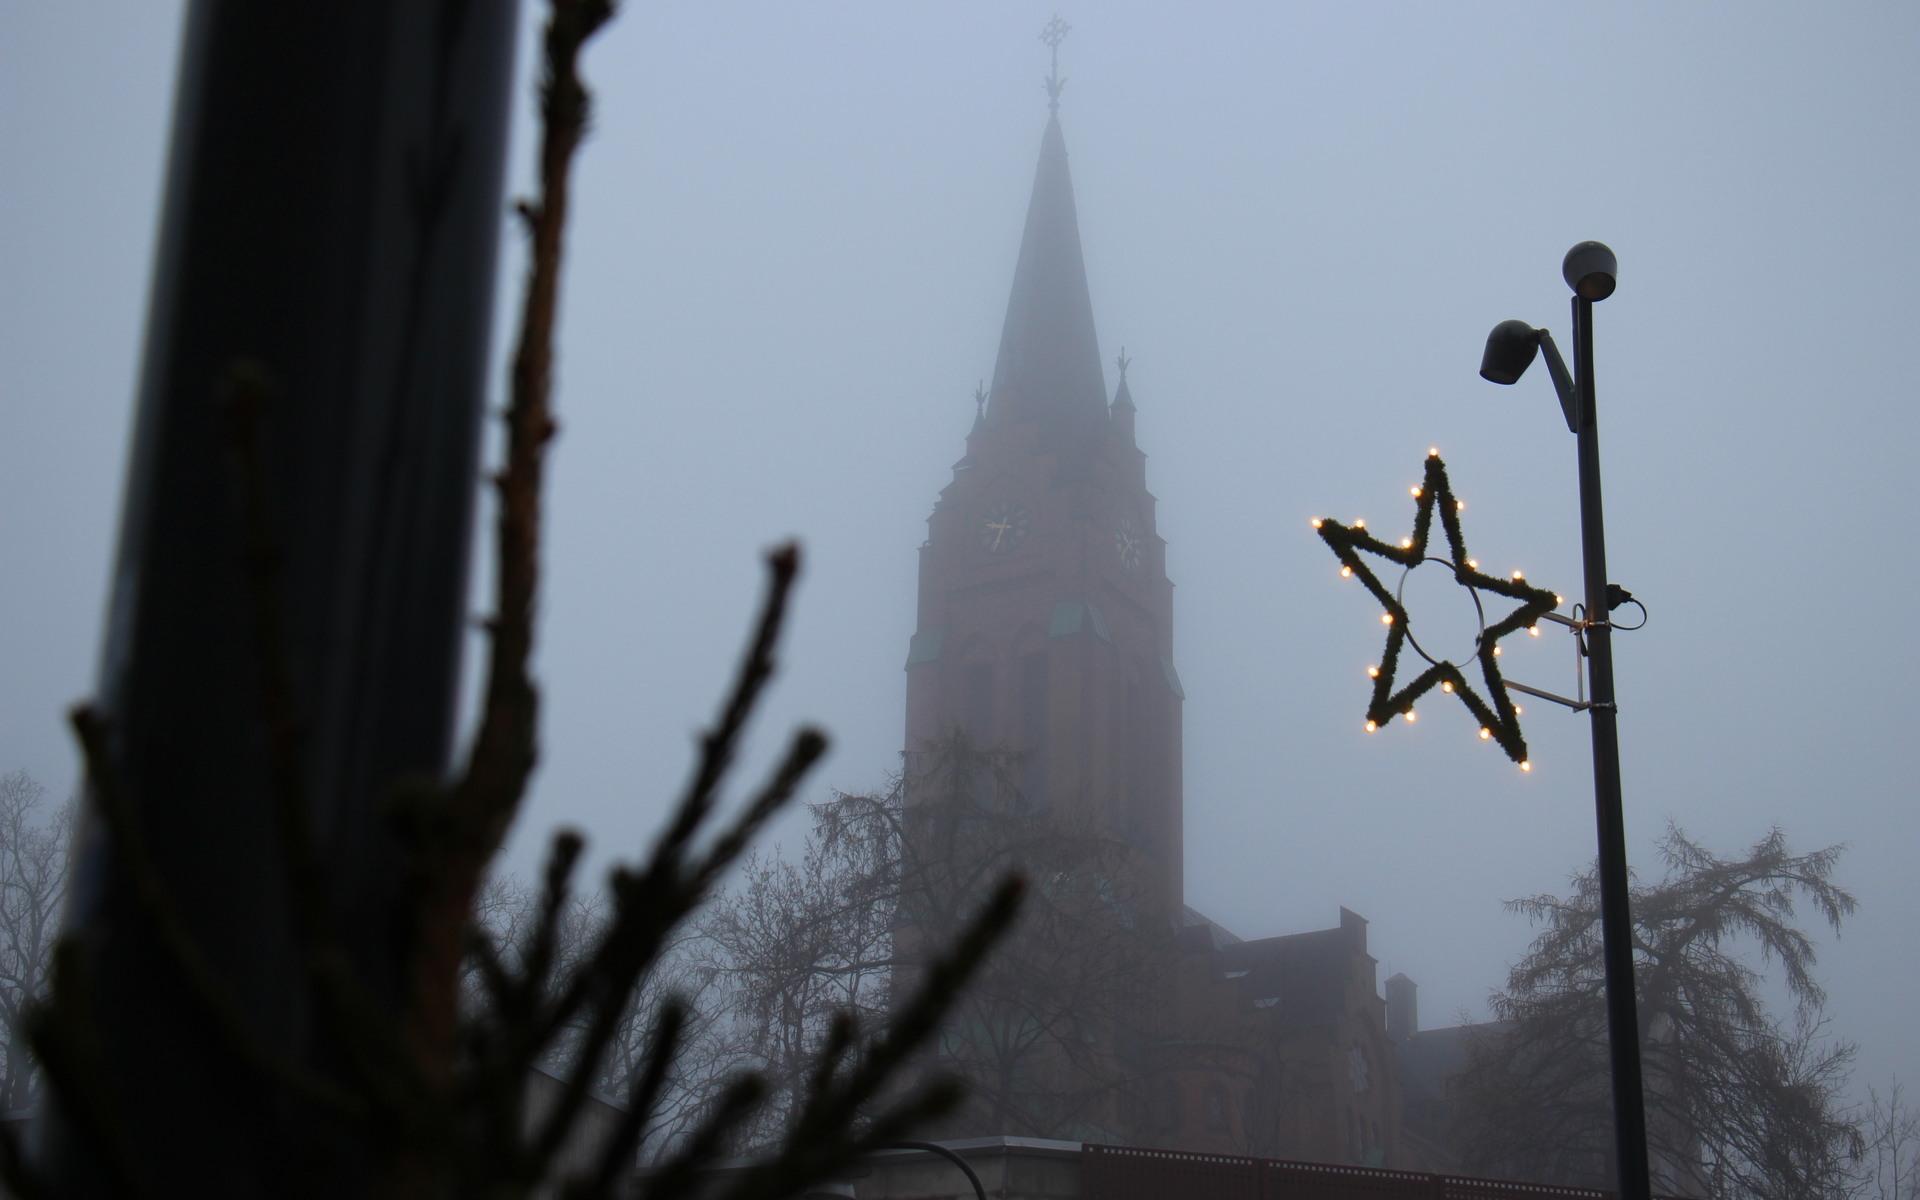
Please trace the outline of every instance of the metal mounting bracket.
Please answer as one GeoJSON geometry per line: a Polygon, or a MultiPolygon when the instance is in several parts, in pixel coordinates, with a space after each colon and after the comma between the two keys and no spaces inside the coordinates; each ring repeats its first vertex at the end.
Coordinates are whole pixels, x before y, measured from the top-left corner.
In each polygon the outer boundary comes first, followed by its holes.
{"type": "Polygon", "coordinates": [[[1575,711],[1583,711],[1595,707],[1591,702],[1569,698],[1508,679],[1504,685],[1509,689],[1565,706],[1575,711]]]}

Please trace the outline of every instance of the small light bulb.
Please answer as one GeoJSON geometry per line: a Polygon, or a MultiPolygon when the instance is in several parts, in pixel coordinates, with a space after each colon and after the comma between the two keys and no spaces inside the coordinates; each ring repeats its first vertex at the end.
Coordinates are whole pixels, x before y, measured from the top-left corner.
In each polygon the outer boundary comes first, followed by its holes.
{"type": "Polygon", "coordinates": [[[1311,527],[1317,530],[1323,527],[1323,518],[1316,517],[1311,519],[1311,527]]]}
{"type": "Polygon", "coordinates": [[[1465,561],[1469,569],[1477,570],[1478,566],[1477,559],[1470,558],[1465,561]]]}
{"type": "Polygon", "coordinates": [[[1442,681],[1442,688],[1443,692],[1450,694],[1454,691],[1453,683],[1449,680],[1442,681]]]}
{"type": "Polygon", "coordinates": [[[1563,605],[1566,603],[1564,596],[1557,593],[1555,594],[1556,606],[1563,605]]]}
{"type": "Polygon", "coordinates": [[[1402,549],[1411,549],[1413,545],[1413,541],[1411,537],[1403,537],[1401,540],[1400,545],[1402,549]]]}
{"type": "Polygon", "coordinates": [[[1344,578],[1351,577],[1352,573],[1352,568],[1347,565],[1342,565],[1340,572],[1341,577],[1344,578]]]}
{"type": "Polygon", "coordinates": [[[1422,495],[1422,490],[1418,485],[1410,487],[1410,492],[1411,496],[1417,499],[1422,495]]]}
{"type": "Polygon", "coordinates": [[[1380,670],[1378,666],[1370,665],[1367,669],[1367,675],[1371,678],[1378,678],[1380,674],[1380,670]]]}
{"type": "Polygon", "coordinates": [[[1512,573],[1512,579],[1515,581],[1524,581],[1524,575],[1521,570],[1516,569],[1512,573]]]}
{"type": "Polygon", "coordinates": [[[1519,765],[1521,772],[1530,772],[1532,768],[1530,761],[1522,761],[1519,765]]]}
{"type": "Polygon", "coordinates": [[[1417,713],[1412,709],[1407,709],[1403,715],[1408,722],[1412,723],[1417,721],[1417,713]]]}
{"type": "Polygon", "coordinates": [[[1529,635],[1536,638],[1540,636],[1540,632],[1537,625],[1528,626],[1528,631],[1529,635]]]}
{"type": "Polygon", "coordinates": [[[1463,511],[1466,507],[1464,500],[1456,499],[1456,511],[1463,511]]]}
{"type": "Polygon", "coordinates": [[[1383,612],[1381,619],[1384,625],[1391,625],[1393,622],[1393,616],[1391,612],[1383,612]]]}
{"type": "Polygon", "coordinates": [[[1501,655],[1502,651],[1500,647],[1496,645],[1493,648],[1492,652],[1495,657],[1499,657],[1501,655]]]}
{"type": "Polygon", "coordinates": [[[1377,732],[1378,726],[1373,720],[1368,720],[1365,725],[1365,731],[1369,733],[1377,732]]]}
{"type": "Polygon", "coordinates": [[[1430,446],[1429,451],[1429,457],[1438,457],[1439,455],[1438,447],[1430,446]]]}
{"type": "Polygon", "coordinates": [[[1480,740],[1489,740],[1492,735],[1490,729],[1484,726],[1479,729],[1479,735],[1480,740]]]}
{"type": "Polygon", "coordinates": [[[1514,711],[1516,716],[1524,715],[1524,709],[1521,705],[1515,704],[1514,707],[1514,711]]]}
{"type": "Polygon", "coordinates": [[[1356,518],[1353,524],[1356,529],[1363,529],[1367,526],[1364,518],[1356,518]]]}

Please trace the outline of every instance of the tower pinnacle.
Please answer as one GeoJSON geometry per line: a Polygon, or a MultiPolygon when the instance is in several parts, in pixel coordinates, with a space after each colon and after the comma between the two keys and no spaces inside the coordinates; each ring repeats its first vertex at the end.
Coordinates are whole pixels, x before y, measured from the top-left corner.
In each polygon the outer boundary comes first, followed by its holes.
{"type": "Polygon", "coordinates": [[[1044,83],[1049,99],[1049,113],[1057,113],[1060,95],[1067,81],[1058,74],[1058,48],[1072,28],[1056,13],[1042,31],[1039,39],[1050,48],[1050,72],[1044,83]]]}

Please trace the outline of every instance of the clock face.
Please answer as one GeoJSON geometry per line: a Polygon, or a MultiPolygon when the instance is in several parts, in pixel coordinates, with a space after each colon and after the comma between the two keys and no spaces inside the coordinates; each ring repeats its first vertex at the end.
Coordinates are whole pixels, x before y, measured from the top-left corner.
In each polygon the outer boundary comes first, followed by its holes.
{"type": "Polygon", "coordinates": [[[1123,520],[1118,523],[1114,537],[1116,549],[1120,564],[1123,568],[1129,571],[1137,569],[1141,562],[1143,539],[1134,529],[1130,521],[1123,520]]]}
{"type": "Polygon", "coordinates": [[[1015,550],[1024,540],[1029,530],[1030,516],[1025,508],[1009,500],[993,503],[985,512],[977,528],[977,534],[981,547],[990,553],[1005,554],[1015,550]]]}

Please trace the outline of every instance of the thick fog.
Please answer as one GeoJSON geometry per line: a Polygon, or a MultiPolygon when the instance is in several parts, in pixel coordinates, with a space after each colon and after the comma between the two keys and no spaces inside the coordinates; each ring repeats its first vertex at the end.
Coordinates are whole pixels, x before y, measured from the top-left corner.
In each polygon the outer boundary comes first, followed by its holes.
{"type": "MultiPolygon", "coordinates": [[[[1572,353],[1561,254],[1596,237],[1620,255],[1619,292],[1596,308],[1596,358],[1611,573],[1651,610],[1646,629],[1616,638],[1626,817],[1635,870],[1657,878],[1656,843],[1670,820],[1716,850],[1737,852],[1779,823],[1798,849],[1848,843],[1837,877],[1861,902],[1839,941],[1820,933],[1833,1034],[1861,1043],[1856,1085],[1920,1077],[1913,712],[1912,460],[1920,448],[1910,330],[1920,188],[1916,6],[1168,5],[1105,3],[1066,10],[1061,111],[1108,387],[1122,345],[1175,593],[1175,658],[1185,687],[1186,899],[1244,937],[1326,927],[1342,904],[1366,916],[1381,969],[1417,979],[1426,1024],[1477,1016],[1532,932],[1501,900],[1563,887],[1595,849],[1588,721],[1540,701],[1525,704],[1535,770],[1523,775],[1443,696],[1372,737],[1361,730],[1379,615],[1308,528],[1321,513],[1404,533],[1427,447],[1444,451],[1480,562],[1573,595],[1581,588],[1574,450],[1543,370],[1503,389],[1476,377],[1487,329],[1510,316],[1549,326],[1572,353]]],[[[641,850],[683,776],[756,601],[762,548],[798,535],[808,559],[779,687],[757,730],[758,767],[797,721],[819,721],[836,741],[815,790],[877,786],[898,762],[918,545],[992,369],[1046,109],[1041,5],[633,5],[586,61],[599,104],[581,165],[563,309],[541,673],[546,693],[542,767],[508,855],[525,875],[556,824],[584,827],[600,855],[641,850]]],[[[0,772],[22,766],[62,796],[78,775],[61,712],[90,689],[124,463],[179,31],[176,4],[9,5],[0,22],[0,470],[0,772]]],[[[1562,693],[1575,688],[1572,643],[1554,630],[1505,642],[1509,677],[1562,693]]],[[[504,357],[523,255],[505,223],[496,357],[504,357]]],[[[532,79],[517,106],[511,189],[530,185],[532,79]]]]}

